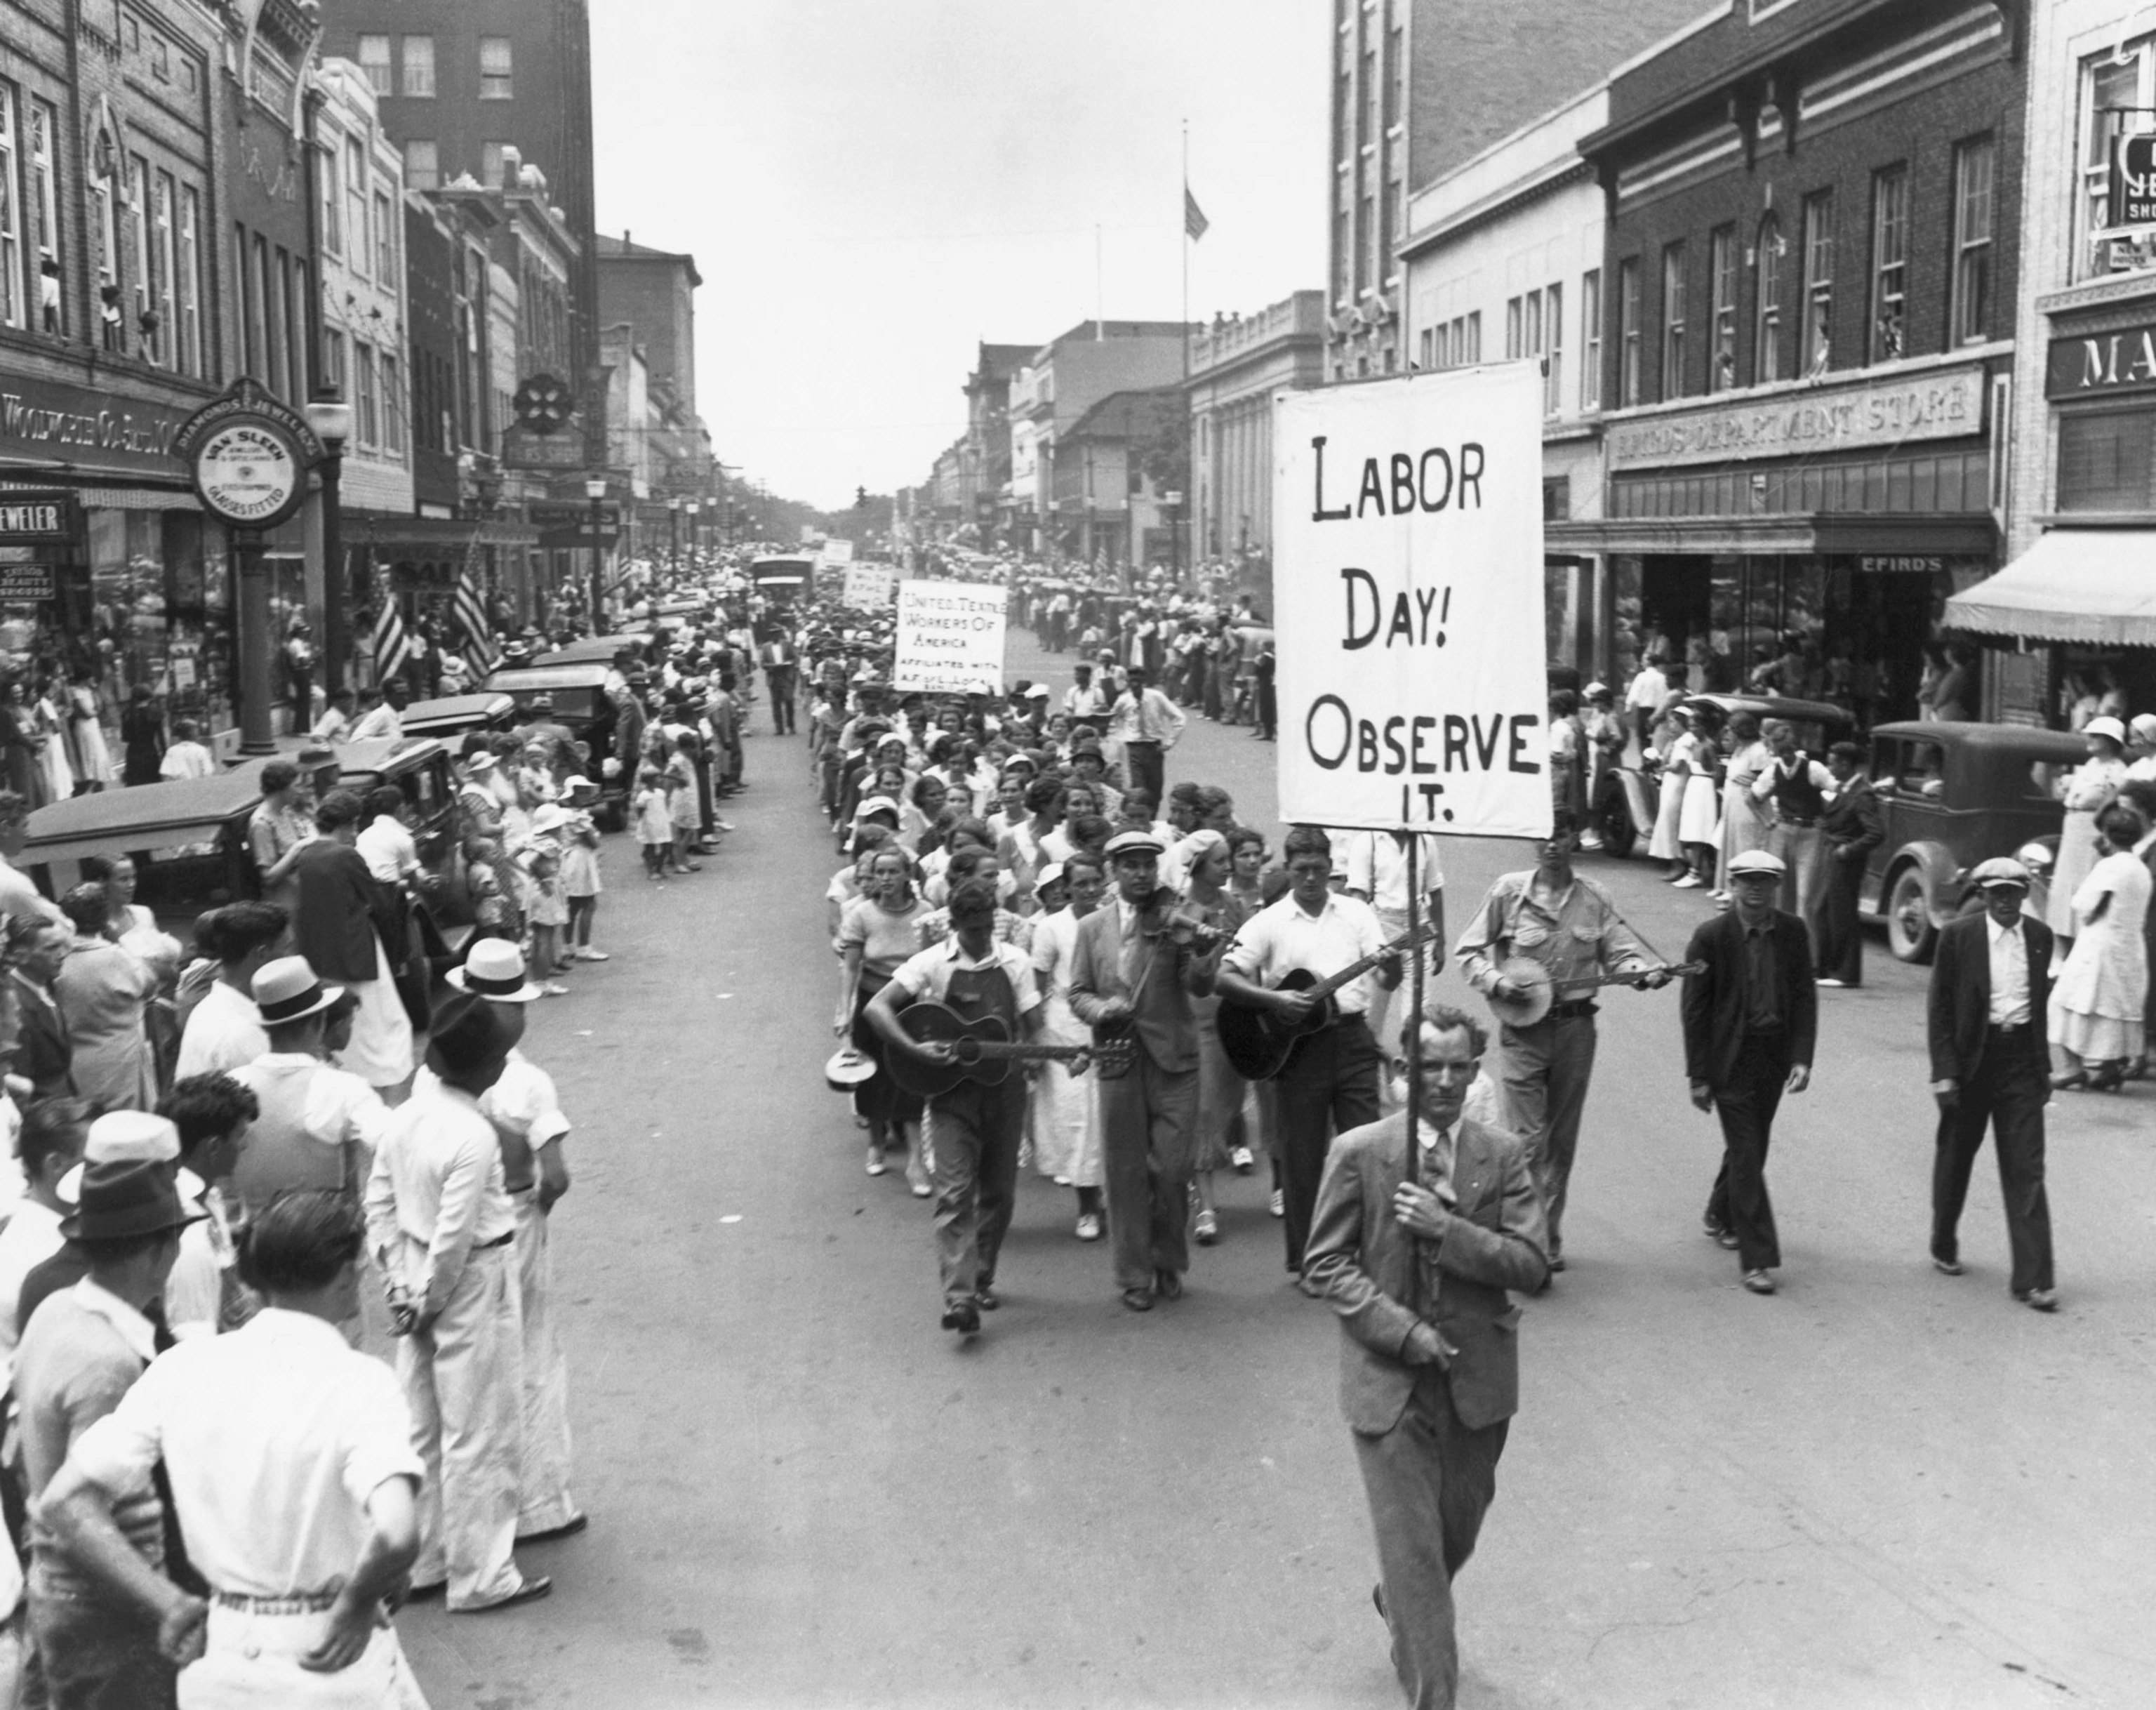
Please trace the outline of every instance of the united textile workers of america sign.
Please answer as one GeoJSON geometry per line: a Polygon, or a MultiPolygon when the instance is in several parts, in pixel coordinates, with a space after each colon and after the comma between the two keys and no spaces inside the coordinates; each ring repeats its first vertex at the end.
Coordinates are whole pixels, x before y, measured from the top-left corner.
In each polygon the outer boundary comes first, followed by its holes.
{"type": "Polygon", "coordinates": [[[1361,829],[1418,828],[1457,834],[1532,838],[1548,834],[1552,806],[1547,763],[1540,377],[1530,364],[1280,395],[1276,402],[1276,534],[1281,808],[1286,821],[1361,829]]]}
{"type": "Polygon", "coordinates": [[[995,694],[1001,686],[1005,642],[1006,593],[1001,585],[973,585],[916,578],[898,583],[893,686],[898,691],[946,694],[995,694]]]}

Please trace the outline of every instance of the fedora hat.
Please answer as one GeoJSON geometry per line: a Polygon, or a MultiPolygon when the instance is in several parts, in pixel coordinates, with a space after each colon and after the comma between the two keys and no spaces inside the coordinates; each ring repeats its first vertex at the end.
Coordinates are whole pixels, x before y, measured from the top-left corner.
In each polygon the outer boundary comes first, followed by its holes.
{"type": "Polygon", "coordinates": [[[60,1233],[69,1240],[122,1240],[176,1230],[208,1214],[183,1203],[169,1166],[144,1159],[90,1163],[85,1168],[76,1211],[60,1220],[60,1233]]]}
{"type": "Polygon", "coordinates": [[[498,1067],[523,1034],[523,1016],[521,1009],[502,1009],[485,998],[467,994],[447,1001],[435,1015],[428,1054],[428,1066],[444,1079],[467,1076],[490,1066],[498,1067]]]}
{"type": "Polygon", "coordinates": [[[291,956],[275,959],[264,965],[252,978],[252,994],[264,1027],[286,1024],[328,1009],[343,996],[343,988],[324,985],[305,957],[291,956]]]}
{"type": "Polygon", "coordinates": [[[446,973],[447,983],[463,991],[497,1002],[521,1004],[535,1000],[541,995],[538,987],[527,981],[526,960],[518,945],[509,940],[489,938],[473,941],[465,963],[446,973]]]}

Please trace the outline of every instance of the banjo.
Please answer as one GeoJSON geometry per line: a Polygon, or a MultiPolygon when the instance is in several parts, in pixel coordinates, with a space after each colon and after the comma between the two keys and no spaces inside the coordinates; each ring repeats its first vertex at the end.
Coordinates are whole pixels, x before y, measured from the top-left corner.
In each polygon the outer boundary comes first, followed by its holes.
{"type": "MultiPolygon", "coordinates": [[[[1501,1020],[1516,1028],[1532,1025],[1546,1017],[1554,1004],[1554,984],[1545,965],[1527,956],[1514,956],[1498,965],[1499,977],[1520,989],[1520,996],[1502,999],[1492,994],[1485,994],[1489,1008],[1501,1020]]],[[[1620,984],[1638,987],[1654,974],[1665,973],[1673,978],[1696,975],[1704,971],[1704,963],[1693,962],[1566,982],[1568,989],[1620,984]]]]}

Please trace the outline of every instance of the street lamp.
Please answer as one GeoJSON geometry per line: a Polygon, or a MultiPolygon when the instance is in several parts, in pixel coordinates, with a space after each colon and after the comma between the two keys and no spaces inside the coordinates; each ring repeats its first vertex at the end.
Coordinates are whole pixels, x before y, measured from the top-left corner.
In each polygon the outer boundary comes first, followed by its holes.
{"type": "Polygon", "coordinates": [[[670,519],[670,562],[672,577],[678,583],[680,568],[679,528],[682,501],[679,495],[669,496],[667,503],[670,519]]]}
{"type": "Polygon", "coordinates": [[[592,634],[603,634],[603,552],[601,542],[602,506],[608,488],[604,477],[587,478],[584,486],[589,506],[589,521],[592,555],[590,590],[592,634]]]}
{"type": "Polygon", "coordinates": [[[685,508],[689,521],[690,554],[692,571],[699,569],[699,518],[701,507],[699,501],[692,499],[686,502],[685,508]]]}
{"type": "MultiPolygon", "coordinates": [[[[324,447],[325,455],[319,467],[321,482],[324,578],[323,639],[323,675],[326,699],[343,686],[347,652],[348,582],[341,542],[341,480],[342,454],[353,425],[353,410],[334,388],[322,388],[304,408],[308,424],[324,447]]],[[[295,709],[295,727],[303,730],[312,723],[311,706],[295,709]]]]}

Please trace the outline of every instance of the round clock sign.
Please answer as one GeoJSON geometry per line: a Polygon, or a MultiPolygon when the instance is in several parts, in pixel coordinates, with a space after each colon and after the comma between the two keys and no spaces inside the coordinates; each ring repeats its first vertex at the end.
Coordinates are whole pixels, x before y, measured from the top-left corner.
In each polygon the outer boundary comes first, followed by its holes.
{"type": "Polygon", "coordinates": [[[227,394],[196,413],[175,436],[173,452],[186,461],[204,508],[233,528],[259,531],[273,527],[292,516],[306,499],[308,472],[322,456],[322,448],[305,419],[248,379],[241,379],[227,394]]]}

